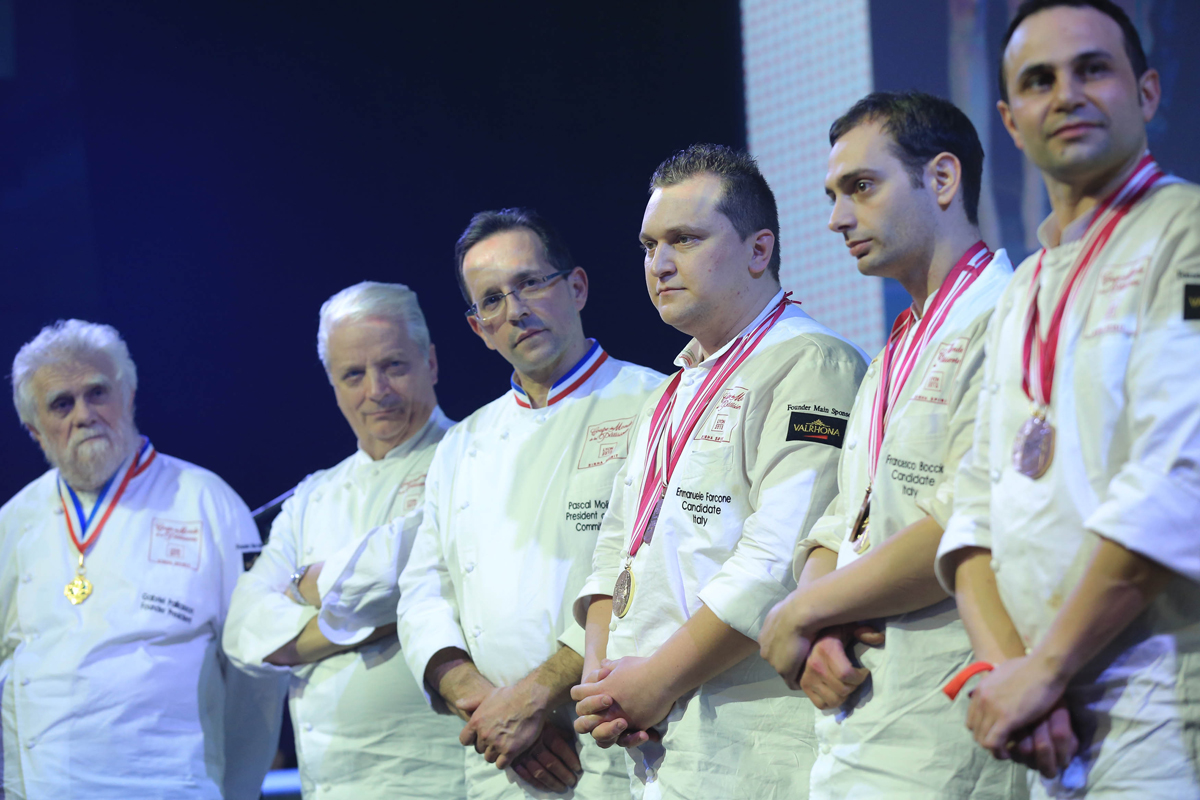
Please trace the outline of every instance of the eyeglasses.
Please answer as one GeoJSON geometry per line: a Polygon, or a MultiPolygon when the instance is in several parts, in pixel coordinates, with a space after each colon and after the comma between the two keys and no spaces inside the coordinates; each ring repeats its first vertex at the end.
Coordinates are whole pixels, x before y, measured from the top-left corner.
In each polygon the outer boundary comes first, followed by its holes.
{"type": "Polygon", "coordinates": [[[466,316],[474,316],[481,322],[491,322],[503,315],[506,308],[506,299],[510,294],[525,302],[540,299],[548,294],[554,281],[572,272],[572,268],[544,275],[525,278],[510,292],[489,294],[468,308],[466,312],[466,316]]]}

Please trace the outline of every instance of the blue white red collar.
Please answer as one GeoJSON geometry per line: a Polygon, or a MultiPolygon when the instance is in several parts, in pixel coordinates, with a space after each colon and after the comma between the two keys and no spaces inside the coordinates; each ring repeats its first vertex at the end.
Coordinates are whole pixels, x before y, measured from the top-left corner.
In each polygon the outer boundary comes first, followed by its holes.
{"type": "MultiPolygon", "coordinates": [[[[546,407],[551,406],[571,393],[588,380],[607,359],[608,355],[595,340],[589,339],[591,347],[579,362],[553,384],[547,396],[546,407]]],[[[532,408],[527,394],[520,385],[515,371],[510,379],[514,401],[522,408],[532,408]]]]}

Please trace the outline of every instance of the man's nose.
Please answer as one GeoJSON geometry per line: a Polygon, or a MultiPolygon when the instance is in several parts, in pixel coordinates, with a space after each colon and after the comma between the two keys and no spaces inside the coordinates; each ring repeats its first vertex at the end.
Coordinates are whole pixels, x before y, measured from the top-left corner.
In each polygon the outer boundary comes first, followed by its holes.
{"type": "Polygon", "coordinates": [[[856,228],[856,220],[849,202],[845,197],[838,197],[834,202],[828,224],[829,229],[836,233],[845,233],[856,228]]]}
{"type": "Polygon", "coordinates": [[[675,270],[674,257],[674,250],[668,245],[659,245],[654,250],[653,254],[647,256],[647,267],[650,274],[657,278],[672,274],[675,270]]]}
{"type": "Polygon", "coordinates": [[[368,396],[374,400],[380,399],[391,393],[391,386],[382,370],[372,369],[367,371],[368,391],[368,396]]]}
{"type": "Polygon", "coordinates": [[[531,313],[525,300],[520,297],[519,293],[515,291],[506,295],[505,300],[505,317],[507,321],[514,322],[530,314],[531,313]]]}
{"type": "Polygon", "coordinates": [[[76,427],[89,427],[95,423],[98,417],[94,408],[86,399],[81,398],[74,406],[71,413],[71,424],[76,427]]]}
{"type": "Polygon", "coordinates": [[[1073,111],[1086,102],[1082,78],[1070,71],[1064,70],[1057,77],[1054,85],[1053,98],[1056,109],[1064,111],[1073,111]]]}

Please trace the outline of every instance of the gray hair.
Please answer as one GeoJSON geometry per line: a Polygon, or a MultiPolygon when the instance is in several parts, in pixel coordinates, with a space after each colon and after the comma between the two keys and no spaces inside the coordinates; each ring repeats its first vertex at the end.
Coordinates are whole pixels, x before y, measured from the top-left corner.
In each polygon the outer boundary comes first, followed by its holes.
{"type": "Polygon", "coordinates": [[[137,389],[137,372],[127,346],[116,329],[109,325],[92,323],[76,319],[58,321],[42,329],[36,337],[21,347],[13,361],[12,372],[13,399],[20,421],[36,429],[37,401],[33,394],[32,380],[37,371],[45,366],[65,361],[85,359],[100,354],[108,357],[114,366],[116,383],[127,399],[137,389]]]}
{"type": "Polygon", "coordinates": [[[347,321],[354,321],[369,317],[381,317],[406,324],[409,335],[423,356],[428,356],[431,342],[424,315],[419,305],[417,295],[405,285],[365,281],[340,291],[328,299],[320,308],[317,341],[317,350],[320,361],[328,373],[330,369],[328,354],[328,344],[330,333],[335,325],[347,321]]]}

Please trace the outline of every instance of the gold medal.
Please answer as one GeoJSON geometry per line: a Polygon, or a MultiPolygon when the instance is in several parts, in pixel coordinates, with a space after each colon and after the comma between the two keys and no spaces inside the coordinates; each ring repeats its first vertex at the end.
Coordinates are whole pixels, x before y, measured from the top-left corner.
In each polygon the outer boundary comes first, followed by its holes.
{"type": "Polygon", "coordinates": [[[1053,458],[1055,433],[1052,425],[1046,420],[1044,411],[1040,409],[1035,411],[1032,417],[1022,424],[1015,438],[1013,448],[1013,466],[1016,471],[1032,479],[1040,478],[1048,469],[1053,458]]]}
{"type": "Polygon", "coordinates": [[[93,585],[85,576],[85,572],[83,554],[79,555],[79,564],[75,578],[64,587],[64,594],[72,605],[78,605],[88,598],[93,590],[93,585]]]}
{"type": "Polygon", "coordinates": [[[615,583],[612,600],[613,604],[613,613],[619,618],[623,618],[629,610],[635,586],[630,563],[628,563],[619,575],[615,583]]]}
{"type": "Polygon", "coordinates": [[[871,489],[867,488],[862,505],[854,523],[849,540],[853,547],[855,553],[860,555],[864,553],[870,548],[869,529],[869,517],[871,489]]]}

